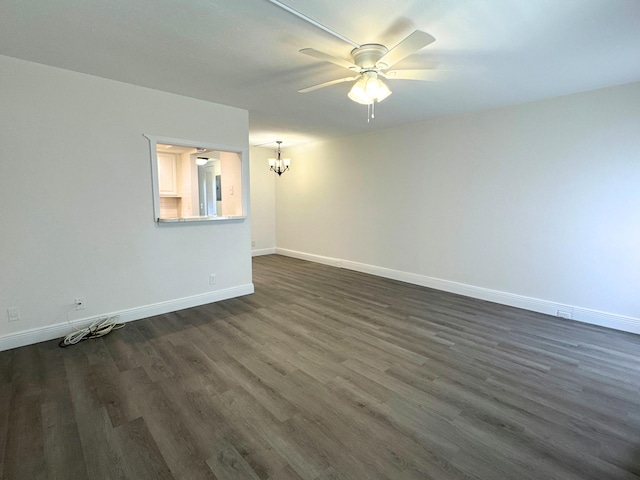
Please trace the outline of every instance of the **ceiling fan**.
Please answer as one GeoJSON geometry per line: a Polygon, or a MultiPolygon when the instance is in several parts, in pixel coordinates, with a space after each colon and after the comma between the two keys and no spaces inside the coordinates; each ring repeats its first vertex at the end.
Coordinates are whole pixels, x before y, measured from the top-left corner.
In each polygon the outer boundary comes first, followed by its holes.
{"type": "Polygon", "coordinates": [[[401,60],[434,42],[436,38],[418,29],[406,37],[390,50],[384,45],[375,43],[359,44],[325,26],[278,0],[267,0],[273,4],[355,47],[351,52],[351,60],[341,58],[310,48],[301,49],[300,53],[343,67],[351,71],[354,75],[333,80],[301,89],[299,93],[307,93],[322,88],[345,82],[355,82],[347,95],[351,100],[368,106],[368,121],[374,117],[374,105],[388,97],[392,92],[382,79],[393,80],[411,80],[432,81],[437,79],[437,73],[432,70],[423,69],[401,70],[389,70],[401,60]]]}
{"type": "Polygon", "coordinates": [[[310,48],[300,49],[301,53],[335,64],[348,69],[357,75],[333,80],[301,89],[299,93],[307,93],[322,88],[340,83],[354,81],[354,85],[348,95],[355,102],[367,105],[379,102],[392,93],[380,77],[391,80],[397,79],[431,81],[436,78],[434,71],[424,69],[402,70],[388,70],[396,63],[435,41],[434,37],[427,33],[416,30],[390,50],[383,45],[373,43],[360,45],[351,51],[352,60],[347,60],[310,48]]]}

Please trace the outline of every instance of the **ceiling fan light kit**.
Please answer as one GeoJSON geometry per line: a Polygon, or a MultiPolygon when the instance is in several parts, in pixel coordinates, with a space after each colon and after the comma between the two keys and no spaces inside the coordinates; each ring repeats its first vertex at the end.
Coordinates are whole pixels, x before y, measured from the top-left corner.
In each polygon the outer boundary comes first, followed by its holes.
{"type": "Polygon", "coordinates": [[[365,105],[370,105],[377,101],[380,102],[389,96],[392,92],[384,82],[378,78],[377,72],[372,71],[364,72],[353,86],[348,94],[348,97],[355,102],[365,105]]]}

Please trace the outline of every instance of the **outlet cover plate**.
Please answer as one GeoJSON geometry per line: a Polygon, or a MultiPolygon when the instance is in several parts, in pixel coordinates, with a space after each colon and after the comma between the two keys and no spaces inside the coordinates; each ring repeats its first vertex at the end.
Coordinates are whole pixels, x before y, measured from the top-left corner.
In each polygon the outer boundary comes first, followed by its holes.
{"type": "Polygon", "coordinates": [[[565,310],[558,310],[557,312],[557,316],[561,318],[568,319],[572,319],[572,312],[565,310]]]}
{"type": "Polygon", "coordinates": [[[8,321],[11,322],[15,322],[20,320],[21,319],[20,315],[20,311],[18,307],[7,308],[7,313],[8,321]]]}
{"type": "Polygon", "coordinates": [[[77,310],[81,310],[85,309],[86,303],[85,298],[83,297],[78,297],[74,300],[75,302],[76,311],[77,310]]]}

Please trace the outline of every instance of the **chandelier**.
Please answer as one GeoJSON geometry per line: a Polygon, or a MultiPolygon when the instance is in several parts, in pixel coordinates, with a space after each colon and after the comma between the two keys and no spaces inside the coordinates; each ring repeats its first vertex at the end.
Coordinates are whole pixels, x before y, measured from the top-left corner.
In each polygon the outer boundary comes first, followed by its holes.
{"type": "Polygon", "coordinates": [[[276,153],[278,158],[269,158],[268,161],[270,166],[270,170],[277,174],[279,176],[286,171],[289,170],[290,164],[290,158],[281,159],[281,150],[280,145],[283,141],[276,141],[278,147],[276,153]]]}

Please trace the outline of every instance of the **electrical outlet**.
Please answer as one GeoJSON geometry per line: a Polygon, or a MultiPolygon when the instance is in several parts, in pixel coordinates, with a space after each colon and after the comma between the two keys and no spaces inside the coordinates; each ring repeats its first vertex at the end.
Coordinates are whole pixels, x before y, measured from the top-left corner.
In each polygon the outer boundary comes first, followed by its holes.
{"type": "Polygon", "coordinates": [[[7,313],[8,321],[11,322],[19,321],[21,319],[20,314],[19,308],[15,307],[13,307],[7,309],[7,313]]]}
{"type": "Polygon", "coordinates": [[[561,318],[570,319],[572,319],[572,312],[563,310],[558,310],[557,312],[557,316],[561,318]]]}
{"type": "Polygon", "coordinates": [[[254,240],[251,241],[251,246],[254,247],[256,246],[256,241],[254,240]]]}
{"type": "Polygon", "coordinates": [[[215,285],[216,283],[216,274],[210,274],[209,281],[210,285],[215,285]]]}
{"type": "Polygon", "coordinates": [[[85,298],[83,297],[77,297],[74,302],[75,304],[76,310],[81,310],[85,309],[85,298]]]}

